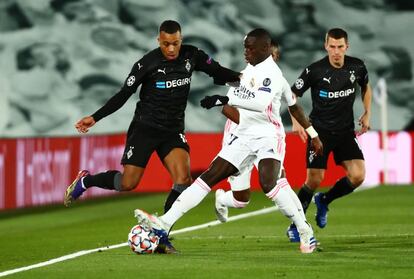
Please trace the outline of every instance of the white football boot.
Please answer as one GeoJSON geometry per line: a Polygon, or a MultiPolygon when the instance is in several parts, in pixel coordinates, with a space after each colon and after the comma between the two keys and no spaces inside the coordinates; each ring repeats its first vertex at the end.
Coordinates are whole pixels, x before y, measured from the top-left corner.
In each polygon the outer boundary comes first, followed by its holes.
{"type": "Polygon", "coordinates": [[[216,216],[219,221],[223,223],[227,222],[228,218],[228,207],[224,205],[221,204],[218,200],[221,195],[225,194],[225,191],[222,189],[218,189],[215,193],[215,210],[216,216]]]}
{"type": "Polygon", "coordinates": [[[311,253],[316,249],[317,243],[315,238],[314,237],[312,228],[310,224],[308,222],[308,227],[303,229],[299,229],[298,227],[298,231],[300,236],[300,249],[302,253],[311,253]]]}

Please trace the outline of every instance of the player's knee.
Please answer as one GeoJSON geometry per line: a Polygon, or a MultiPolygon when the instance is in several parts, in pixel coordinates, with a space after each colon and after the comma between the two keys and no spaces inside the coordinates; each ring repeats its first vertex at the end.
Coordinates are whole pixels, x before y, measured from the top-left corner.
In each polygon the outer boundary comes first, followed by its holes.
{"type": "Polygon", "coordinates": [[[310,188],[312,190],[316,190],[320,185],[322,181],[321,179],[310,179],[308,178],[305,183],[309,189],[310,188]]]}
{"type": "Polygon", "coordinates": [[[354,172],[348,175],[348,178],[351,183],[354,187],[358,187],[359,186],[364,182],[365,178],[365,171],[361,170],[354,172]]]}
{"type": "Polygon", "coordinates": [[[131,191],[137,187],[137,183],[127,182],[122,182],[121,187],[122,191],[131,191]]]}
{"type": "Polygon", "coordinates": [[[130,177],[129,178],[124,176],[123,176],[118,189],[120,188],[121,191],[130,191],[136,188],[139,182],[139,179],[134,179],[130,177]]]}
{"type": "Polygon", "coordinates": [[[178,175],[175,180],[174,183],[175,184],[187,185],[191,185],[192,181],[192,179],[191,175],[187,174],[189,175],[178,175]]]}
{"type": "Polygon", "coordinates": [[[319,187],[323,179],[323,176],[319,175],[308,175],[306,179],[305,183],[310,189],[315,190],[319,187]]]}

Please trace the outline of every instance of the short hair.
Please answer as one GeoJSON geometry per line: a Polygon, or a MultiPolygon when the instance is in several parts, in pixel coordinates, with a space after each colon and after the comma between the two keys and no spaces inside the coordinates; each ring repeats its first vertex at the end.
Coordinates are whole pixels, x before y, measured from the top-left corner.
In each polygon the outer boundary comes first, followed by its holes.
{"type": "Polygon", "coordinates": [[[325,41],[327,42],[329,37],[335,39],[339,39],[344,38],[346,43],[348,42],[348,35],[346,31],[340,28],[331,28],[326,34],[326,36],[325,41]]]}
{"type": "Polygon", "coordinates": [[[266,43],[270,44],[271,42],[271,38],[270,33],[266,30],[262,28],[257,28],[251,31],[246,35],[249,37],[254,37],[258,39],[263,39],[266,43]]]}
{"type": "Polygon", "coordinates": [[[270,42],[271,46],[272,47],[279,49],[280,47],[278,42],[273,38],[271,38],[271,44],[270,42]]]}
{"type": "Polygon", "coordinates": [[[181,28],[180,24],[176,21],[172,20],[164,20],[166,21],[162,22],[159,28],[159,32],[161,33],[163,31],[169,34],[173,34],[177,32],[181,32],[181,28]]]}

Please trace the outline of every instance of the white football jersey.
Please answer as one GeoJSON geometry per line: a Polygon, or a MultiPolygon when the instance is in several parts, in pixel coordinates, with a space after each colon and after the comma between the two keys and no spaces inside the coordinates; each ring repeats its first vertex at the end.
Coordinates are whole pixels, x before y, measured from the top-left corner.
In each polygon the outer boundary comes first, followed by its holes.
{"type": "Polygon", "coordinates": [[[284,77],[280,69],[270,55],[267,59],[254,66],[248,64],[244,70],[239,86],[230,88],[227,94],[229,98],[229,105],[235,106],[239,109],[240,117],[239,125],[233,128],[232,133],[237,136],[261,137],[268,136],[276,137],[285,135],[285,133],[280,114],[281,99],[282,95],[286,101],[288,106],[294,105],[296,100],[290,89],[290,85],[284,77]]]}

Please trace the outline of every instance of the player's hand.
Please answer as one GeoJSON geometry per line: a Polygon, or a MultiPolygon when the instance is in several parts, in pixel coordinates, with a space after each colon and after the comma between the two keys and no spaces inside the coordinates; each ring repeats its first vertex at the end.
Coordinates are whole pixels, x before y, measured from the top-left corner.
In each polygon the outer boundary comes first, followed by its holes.
{"type": "Polygon", "coordinates": [[[319,137],[316,137],[311,139],[311,143],[313,151],[315,152],[317,156],[322,156],[323,154],[323,145],[319,137]]]}
{"type": "Polygon", "coordinates": [[[369,126],[370,120],[370,116],[368,112],[366,110],[363,115],[359,118],[358,123],[360,127],[361,125],[361,129],[357,132],[357,136],[361,135],[368,131],[370,128],[370,124],[369,126]]]}
{"type": "Polygon", "coordinates": [[[228,103],[229,99],[227,96],[215,95],[211,96],[207,96],[203,98],[200,102],[201,107],[208,109],[209,109],[216,106],[222,106],[228,103]]]}
{"type": "Polygon", "coordinates": [[[305,130],[298,122],[294,117],[291,117],[292,121],[292,132],[300,137],[300,138],[304,144],[307,140],[308,135],[305,130]]]}
{"type": "Polygon", "coordinates": [[[86,116],[81,119],[75,124],[75,128],[77,129],[79,133],[87,133],[91,127],[95,125],[96,122],[92,116],[86,116]]]}

